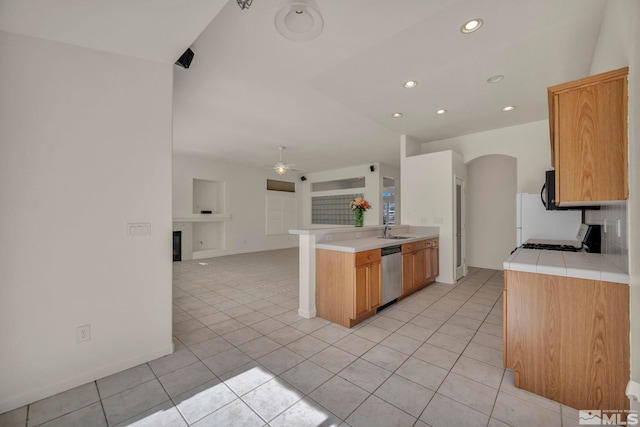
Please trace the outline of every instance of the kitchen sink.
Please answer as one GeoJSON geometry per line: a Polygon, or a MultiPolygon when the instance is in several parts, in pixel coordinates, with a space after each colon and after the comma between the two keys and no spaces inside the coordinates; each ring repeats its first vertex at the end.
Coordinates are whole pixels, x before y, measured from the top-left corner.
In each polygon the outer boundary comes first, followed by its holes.
{"type": "Polygon", "coordinates": [[[379,239],[386,239],[395,240],[408,239],[411,237],[405,236],[380,236],[379,239]]]}

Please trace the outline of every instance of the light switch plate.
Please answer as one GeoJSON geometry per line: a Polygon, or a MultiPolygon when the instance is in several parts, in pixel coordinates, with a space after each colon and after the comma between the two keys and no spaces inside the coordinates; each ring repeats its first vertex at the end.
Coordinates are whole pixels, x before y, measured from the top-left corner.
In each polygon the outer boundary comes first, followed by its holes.
{"type": "Polygon", "coordinates": [[[151,223],[127,223],[127,235],[134,237],[145,237],[151,235],[151,223]]]}

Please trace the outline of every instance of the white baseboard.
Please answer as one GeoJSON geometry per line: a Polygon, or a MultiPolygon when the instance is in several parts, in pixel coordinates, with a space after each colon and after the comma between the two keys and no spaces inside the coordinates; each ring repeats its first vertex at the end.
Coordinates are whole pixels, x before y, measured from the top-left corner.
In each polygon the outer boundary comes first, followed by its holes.
{"type": "Polygon", "coordinates": [[[316,317],[316,310],[311,311],[300,308],[298,310],[298,315],[300,316],[308,319],[316,317]]]}
{"type": "Polygon", "coordinates": [[[173,342],[171,344],[149,353],[126,360],[120,361],[86,372],[80,374],[71,378],[66,378],[53,384],[48,384],[36,390],[32,390],[28,392],[12,396],[7,396],[4,400],[0,400],[0,414],[7,412],[20,407],[91,382],[155,359],[173,353],[173,342]]]}

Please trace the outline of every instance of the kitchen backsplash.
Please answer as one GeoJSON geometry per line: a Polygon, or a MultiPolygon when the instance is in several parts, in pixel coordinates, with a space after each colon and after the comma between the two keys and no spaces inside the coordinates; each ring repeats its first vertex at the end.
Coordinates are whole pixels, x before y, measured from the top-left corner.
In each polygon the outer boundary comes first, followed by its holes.
{"type": "Polygon", "coordinates": [[[626,272],[629,273],[628,258],[627,219],[627,202],[625,201],[612,205],[602,206],[600,210],[587,210],[585,216],[586,222],[590,224],[600,224],[602,235],[602,253],[608,256],[615,264],[626,272]],[[618,234],[618,220],[620,223],[620,229],[618,234]]]}

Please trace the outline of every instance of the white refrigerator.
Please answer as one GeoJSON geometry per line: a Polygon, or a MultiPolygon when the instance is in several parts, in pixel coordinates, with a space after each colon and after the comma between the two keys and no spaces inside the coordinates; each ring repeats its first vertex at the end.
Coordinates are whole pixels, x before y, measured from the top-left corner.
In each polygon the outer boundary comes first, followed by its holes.
{"type": "Polygon", "coordinates": [[[517,246],[521,245],[530,239],[545,240],[575,240],[582,221],[582,214],[580,210],[558,211],[547,211],[542,203],[540,195],[536,194],[519,193],[516,195],[517,201],[517,246]]]}

